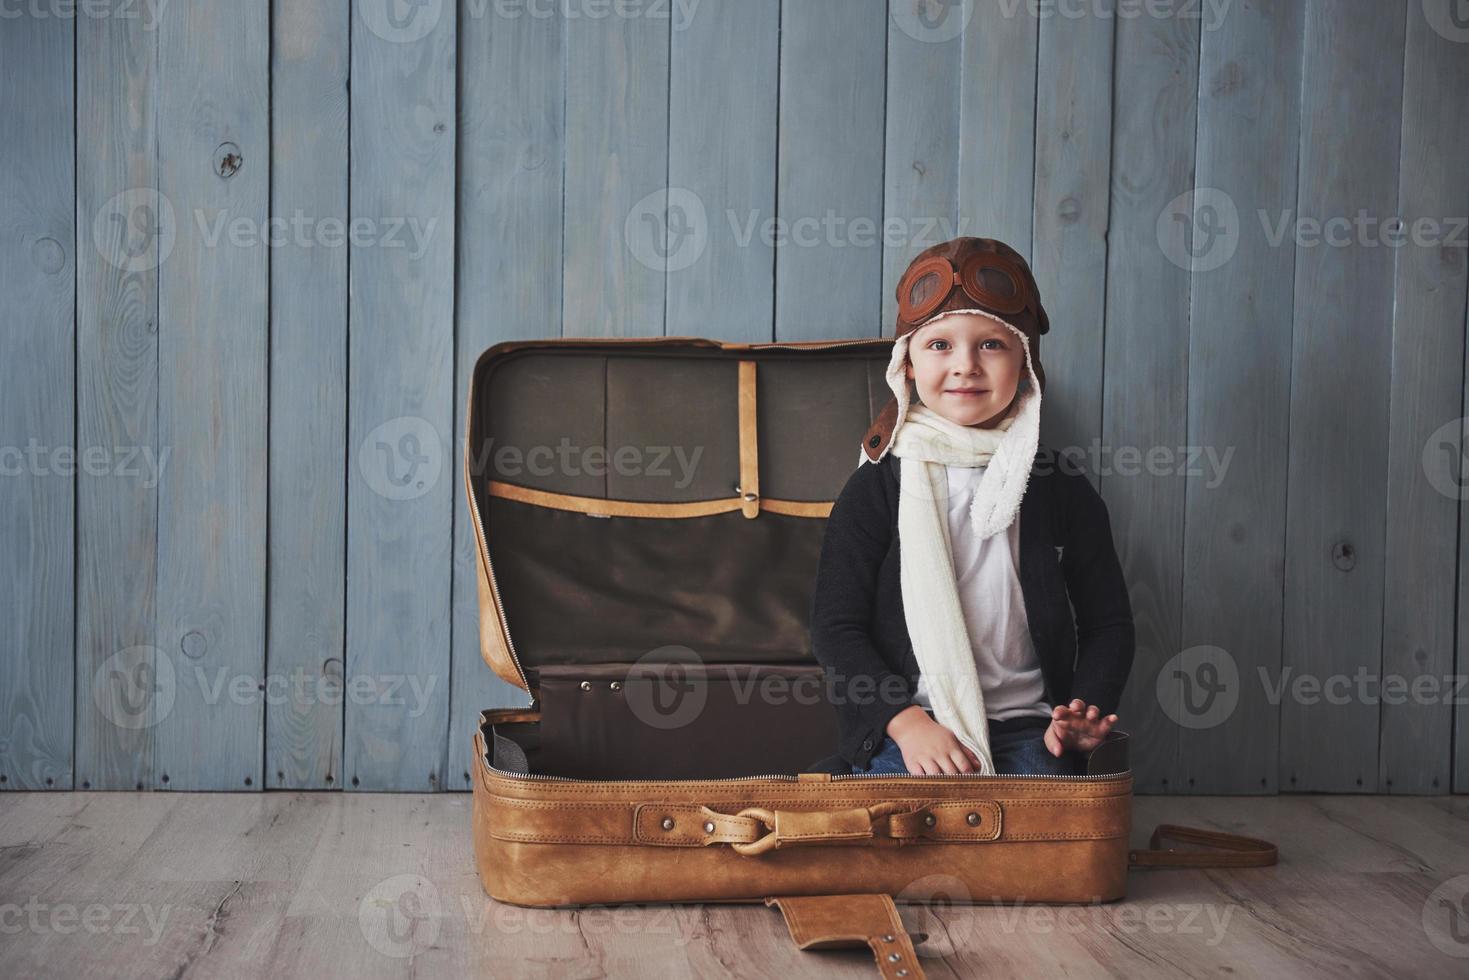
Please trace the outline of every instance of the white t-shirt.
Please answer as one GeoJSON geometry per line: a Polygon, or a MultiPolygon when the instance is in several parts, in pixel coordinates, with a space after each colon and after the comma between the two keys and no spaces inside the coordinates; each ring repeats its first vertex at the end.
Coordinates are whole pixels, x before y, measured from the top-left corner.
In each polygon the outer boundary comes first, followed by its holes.
{"type": "MultiPolygon", "coordinates": [[[[997,721],[1026,715],[1051,716],[1051,706],[1047,703],[1044,680],[1030,634],[1018,572],[1020,519],[1018,515],[1005,532],[980,541],[968,517],[973,495],[985,468],[948,465],[948,522],[959,598],[974,655],[988,720],[997,721]]],[[[921,672],[913,700],[925,707],[932,707],[924,678],[921,672]]]]}

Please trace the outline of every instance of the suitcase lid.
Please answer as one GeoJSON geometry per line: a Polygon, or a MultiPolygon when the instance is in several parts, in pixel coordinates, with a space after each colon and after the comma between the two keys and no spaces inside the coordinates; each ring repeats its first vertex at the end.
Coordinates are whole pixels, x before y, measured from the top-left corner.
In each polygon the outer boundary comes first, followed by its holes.
{"type": "Polygon", "coordinates": [[[884,376],[894,340],[886,338],[747,344],[680,336],[636,338],[568,338],[503,342],[483,351],[471,372],[467,400],[464,479],[476,545],[481,654],[498,676],[530,692],[542,666],[604,663],[813,663],[808,615],[826,515],[859,461],[862,435],[891,394],[884,376]]]}

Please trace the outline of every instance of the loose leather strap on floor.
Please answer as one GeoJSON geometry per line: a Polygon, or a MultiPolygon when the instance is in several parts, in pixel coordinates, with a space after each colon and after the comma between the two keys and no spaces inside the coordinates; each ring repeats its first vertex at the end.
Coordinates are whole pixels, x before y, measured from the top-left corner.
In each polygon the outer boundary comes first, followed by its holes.
{"type": "Polygon", "coordinates": [[[767,897],[764,903],[780,908],[793,940],[801,950],[870,947],[882,977],[894,980],[921,980],[925,975],[918,961],[911,937],[905,930],[893,899],[886,893],[815,896],[793,896],[767,897]]]}
{"type": "Polygon", "coordinates": [[[1278,854],[1276,845],[1266,840],[1217,831],[1160,823],[1152,833],[1149,849],[1129,851],[1129,867],[1142,869],[1163,868],[1241,867],[1276,865],[1278,854]],[[1183,850],[1159,847],[1163,839],[1209,846],[1212,850],[1183,850]]]}

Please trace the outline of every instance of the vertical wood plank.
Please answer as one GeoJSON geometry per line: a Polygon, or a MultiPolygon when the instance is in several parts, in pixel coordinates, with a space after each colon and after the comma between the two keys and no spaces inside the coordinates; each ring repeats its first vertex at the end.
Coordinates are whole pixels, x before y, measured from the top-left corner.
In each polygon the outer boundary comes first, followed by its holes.
{"type": "Polygon", "coordinates": [[[1379,790],[1379,709],[1356,694],[1351,678],[1359,670],[1380,675],[1382,665],[1385,512],[1394,250],[1362,243],[1355,228],[1359,212],[1380,223],[1394,213],[1397,202],[1405,4],[1398,0],[1344,4],[1309,0],[1306,13],[1298,217],[1323,231],[1305,226],[1297,244],[1289,450],[1283,666],[1293,673],[1281,702],[1280,787],[1290,791],[1373,792],[1379,790]],[[1296,693],[1296,675],[1311,685],[1296,693]]]}
{"type": "Polygon", "coordinates": [[[6,80],[0,91],[0,294],[5,302],[0,338],[6,356],[0,370],[0,594],[0,746],[0,789],[71,789],[73,780],[74,474],[93,458],[75,439],[74,371],[76,246],[74,146],[73,20],[27,15],[12,11],[0,32],[0,61],[6,80]]]}
{"type": "MultiPolygon", "coordinates": [[[[990,230],[972,227],[973,216],[959,208],[959,172],[966,162],[963,154],[976,142],[963,125],[961,106],[966,85],[981,90],[986,79],[966,76],[966,33],[978,19],[971,4],[936,6],[891,4],[887,30],[886,114],[883,177],[881,322],[852,335],[896,335],[896,285],[910,262],[922,250],[962,234],[991,234],[990,230]]],[[[996,187],[986,183],[976,205],[984,209],[996,187]]]]}
{"type": "Polygon", "coordinates": [[[451,453],[454,411],[453,331],[456,68],[456,10],[450,3],[432,2],[404,9],[385,2],[356,4],[351,35],[350,201],[353,221],[370,231],[352,243],[349,262],[347,621],[344,775],[351,789],[421,791],[440,787],[447,761],[453,496],[457,487],[451,453]]]}
{"type": "Polygon", "coordinates": [[[271,216],[277,223],[279,242],[270,248],[270,336],[269,545],[265,780],[271,788],[326,789],[341,787],[345,610],[347,270],[349,4],[344,0],[275,0],[271,28],[271,216]]]}
{"type": "Polygon", "coordinates": [[[777,217],[785,234],[776,244],[775,339],[793,340],[876,335],[882,332],[872,320],[882,315],[883,254],[881,232],[886,69],[887,9],[883,0],[808,0],[782,4],[777,189],[777,217]]]}
{"type": "Polygon", "coordinates": [[[775,162],[780,0],[748,0],[735,4],[701,4],[686,18],[675,12],[670,39],[668,207],[666,231],[652,221],[628,228],[639,250],[660,249],[667,276],[667,330],[670,335],[698,335],[748,343],[773,340],[774,245],[769,232],[775,213],[775,162]]]}
{"type": "MultiPolygon", "coordinates": [[[[1280,666],[1294,249],[1290,242],[1272,242],[1260,217],[1295,213],[1302,31],[1302,8],[1291,0],[1236,7],[1217,28],[1201,35],[1197,182],[1192,199],[1177,202],[1166,220],[1180,222],[1186,229],[1175,254],[1192,269],[1188,331],[1188,447],[1199,454],[1186,481],[1183,578],[1182,657],[1164,667],[1170,730],[1179,735],[1182,787],[1197,793],[1276,793],[1279,713],[1259,675],[1278,676],[1280,666]]],[[[1153,677],[1138,677],[1137,686],[1148,690],[1153,677]]]]}
{"type": "Polygon", "coordinates": [[[75,692],[76,786],[83,789],[139,789],[155,786],[157,721],[171,706],[178,686],[172,662],[156,645],[158,480],[172,463],[172,448],[162,442],[158,426],[159,368],[158,279],[176,241],[178,216],[171,203],[157,194],[158,31],[139,18],[78,18],[76,24],[77,132],[84,134],[85,144],[77,154],[77,441],[80,446],[127,447],[141,465],[125,469],[116,455],[102,472],[80,471],[77,479],[76,674],[75,692]]]}
{"type": "Polygon", "coordinates": [[[1052,328],[1039,346],[1049,385],[1042,411],[1042,440],[1057,450],[1088,446],[1100,436],[1102,413],[1102,364],[1112,130],[1113,21],[1110,17],[1052,18],[1039,19],[1035,123],[1034,234],[1032,267],[1052,328]]]}
{"type": "Polygon", "coordinates": [[[177,240],[159,276],[159,440],[174,452],[159,488],[157,646],[175,662],[176,690],[173,707],[158,723],[158,789],[258,789],[262,788],[265,552],[266,524],[268,291],[265,234],[269,180],[269,7],[221,0],[168,7],[159,25],[159,191],[177,211],[177,240]]]}
{"type": "Polygon", "coordinates": [[[472,739],[481,709],[528,704],[530,695],[496,677],[480,657],[476,535],[462,480],[468,385],[473,364],[484,349],[502,340],[558,337],[561,333],[562,270],[563,64],[565,21],[559,17],[465,17],[460,24],[462,55],[458,136],[456,365],[454,457],[448,461],[454,501],[453,645],[447,788],[470,789],[474,760],[472,739]]]}
{"type": "MultiPolygon", "coordinates": [[[[1469,546],[1466,542],[1465,526],[1466,514],[1465,498],[1461,497],[1459,509],[1458,542],[1457,610],[1455,634],[1455,676],[1456,696],[1453,719],[1453,752],[1454,766],[1452,792],[1457,793],[1469,793],[1469,707],[1465,706],[1463,689],[1458,687],[1458,678],[1469,677],[1469,599],[1469,546]]],[[[1466,315],[1465,329],[1466,333],[1465,394],[1461,407],[1461,420],[1469,417],[1469,315],[1466,315]]],[[[1457,483],[1461,488],[1467,479],[1462,445],[1463,433],[1462,427],[1460,442],[1456,447],[1461,456],[1458,466],[1454,471],[1457,483]]]]}
{"type": "MultiPolygon", "coordinates": [[[[1028,3],[975,3],[963,37],[963,79],[960,94],[960,134],[958,182],[960,228],[955,234],[999,238],[1031,260],[1035,219],[1036,147],[1042,135],[1037,132],[1037,60],[1039,53],[1040,21],[1028,3]]],[[[932,93],[915,93],[916,98],[932,97],[932,93]]]]}
{"type": "Polygon", "coordinates": [[[1140,741],[1134,766],[1145,789],[1179,791],[1178,727],[1170,721],[1152,682],[1181,649],[1184,483],[1175,466],[1153,464],[1155,448],[1171,455],[1184,444],[1187,432],[1189,264],[1172,259],[1183,226],[1168,224],[1160,235],[1159,216],[1193,186],[1200,22],[1192,16],[1119,16],[1116,27],[1116,64],[1111,201],[1107,261],[1106,324],[1101,445],[1095,463],[1129,585],[1138,639],[1132,676],[1120,715],[1151,736],[1140,741]]]}
{"type": "Polygon", "coordinates": [[[657,247],[651,256],[641,244],[647,236],[630,234],[664,226],[667,201],[669,19],[639,15],[650,9],[631,5],[628,13],[566,19],[566,61],[563,334],[567,336],[651,336],[665,334],[666,282],[657,247]]]}
{"type": "Polygon", "coordinates": [[[1452,26],[1453,0],[1428,0],[1428,4],[1408,4],[1397,210],[1406,240],[1396,251],[1390,389],[1382,671],[1384,678],[1403,677],[1407,689],[1381,685],[1380,792],[1416,794],[1446,793],[1450,790],[1453,737],[1453,696],[1467,698],[1449,679],[1454,672],[1455,574],[1459,500],[1463,496],[1455,462],[1461,458],[1466,262],[1466,220],[1469,204],[1469,25],[1446,34],[1434,29],[1425,14],[1434,6],[1438,25],[1452,26]]]}

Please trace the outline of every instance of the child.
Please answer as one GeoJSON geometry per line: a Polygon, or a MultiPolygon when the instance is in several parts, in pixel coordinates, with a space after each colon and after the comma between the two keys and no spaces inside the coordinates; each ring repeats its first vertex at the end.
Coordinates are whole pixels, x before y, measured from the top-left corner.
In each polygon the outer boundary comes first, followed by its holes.
{"type": "Polygon", "coordinates": [[[1133,619],[1104,503],[1084,475],[1049,466],[1032,470],[1039,451],[1039,413],[1044,382],[1038,338],[1050,329],[1030,268],[1016,251],[997,240],[963,237],[926,249],[913,260],[898,285],[897,339],[886,375],[894,394],[865,436],[859,464],[836,501],[825,529],[811,614],[814,654],[825,669],[838,711],[841,756],[855,772],[1077,775],[1117,720],[1116,708],[1133,659],[1133,619]],[[921,404],[911,402],[910,381],[921,404]]]}

